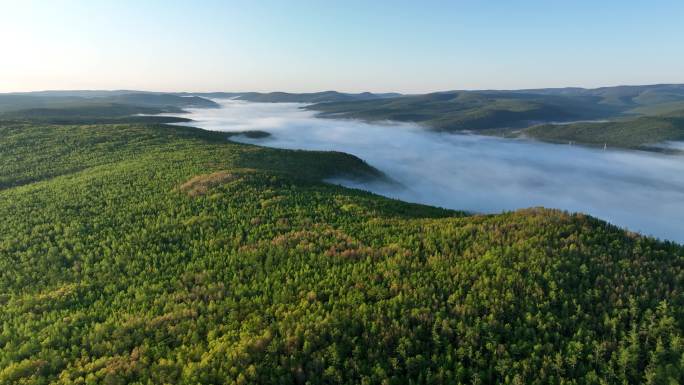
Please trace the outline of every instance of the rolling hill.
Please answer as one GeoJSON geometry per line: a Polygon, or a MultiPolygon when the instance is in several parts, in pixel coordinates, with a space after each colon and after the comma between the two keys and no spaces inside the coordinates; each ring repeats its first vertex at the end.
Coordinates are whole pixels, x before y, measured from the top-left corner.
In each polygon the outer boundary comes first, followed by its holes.
{"type": "Polygon", "coordinates": [[[522,136],[555,143],[573,142],[578,144],[659,150],[658,142],[682,139],[684,102],[684,85],[662,84],[660,85],[604,87],[595,89],[559,88],[520,90],[450,91],[419,95],[382,94],[364,93],[354,94],[331,91],[313,93],[257,92],[172,93],[166,94],[125,90],[113,91],[47,91],[27,93],[0,94],[0,120],[70,124],[75,123],[161,123],[182,122],[182,118],[139,116],[166,112],[181,112],[183,108],[215,108],[220,106],[209,98],[225,98],[264,103],[307,103],[306,108],[317,112],[319,117],[381,121],[415,122],[433,130],[448,132],[476,132],[480,134],[511,137],[522,136]]]}
{"type": "Polygon", "coordinates": [[[350,118],[374,121],[388,120],[421,123],[432,129],[443,131],[481,130],[488,129],[525,127],[535,122],[550,121],[564,121],[600,118],[617,113],[618,109],[611,106],[597,104],[594,97],[584,97],[544,95],[511,92],[481,91],[456,91],[365,101],[322,103],[316,104],[306,107],[319,112],[320,117],[350,118]]]}
{"type": "Polygon", "coordinates": [[[379,94],[367,92],[359,93],[343,93],[335,91],[322,91],[324,92],[304,93],[270,92],[271,93],[248,92],[223,92],[201,93],[180,93],[177,95],[190,96],[196,96],[212,98],[228,98],[253,102],[272,103],[317,103],[347,101],[358,101],[379,99],[397,97],[402,95],[395,93],[381,93],[379,94]]]}
{"type": "Polygon", "coordinates": [[[625,108],[634,108],[684,101],[684,85],[680,84],[656,84],[654,85],[618,86],[608,87],[602,87],[593,89],[577,88],[557,88],[537,89],[521,90],[516,92],[525,93],[531,93],[549,95],[555,95],[589,97],[597,97],[600,104],[613,105],[625,108]]]}
{"type": "Polygon", "coordinates": [[[122,106],[129,106],[129,108],[148,109],[144,112],[152,113],[163,112],[180,112],[184,108],[215,108],[219,105],[208,99],[195,96],[181,96],[169,94],[163,94],[136,92],[132,93],[97,91],[47,91],[35,93],[0,94],[0,113],[10,112],[33,109],[62,109],[67,108],[76,109],[84,107],[96,107],[109,105],[122,106]]]}
{"type": "Polygon", "coordinates": [[[684,110],[678,112],[658,115],[616,120],[607,122],[590,122],[566,124],[538,125],[523,130],[520,134],[529,137],[549,142],[562,143],[573,142],[579,144],[641,149],[662,150],[658,147],[661,143],[669,141],[684,141],[684,110]]]}
{"type": "Polygon", "coordinates": [[[97,104],[93,103],[77,104],[58,107],[24,109],[0,113],[0,121],[23,122],[34,122],[58,124],[99,123],[160,123],[189,122],[190,119],[178,117],[164,116],[149,116],[145,114],[158,114],[166,111],[166,109],[123,104],[107,103],[97,104]]]}
{"type": "Polygon", "coordinates": [[[0,123],[0,352],[0,384],[236,384],[255,383],[302,384],[514,383],[656,384],[684,382],[684,296],[684,247],[635,234],[588,216],[538,208],[495,215],[475,215],[397,201],[320,182],[340,174],[375,179],[383,175],[358,158],[343,153],[279,150],[228,142],[224,134],[185,127],[133,123],[60,125],[31,123],[0,123]]]}

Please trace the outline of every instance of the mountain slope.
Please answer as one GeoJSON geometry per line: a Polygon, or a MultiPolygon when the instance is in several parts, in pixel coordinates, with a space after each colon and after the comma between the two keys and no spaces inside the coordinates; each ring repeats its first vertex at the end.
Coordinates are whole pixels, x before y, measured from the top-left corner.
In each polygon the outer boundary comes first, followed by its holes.
{"type": "Polygon", "coordinates": [[[319,113],[319,117],[360,119],[370,121],[395,121],[420,123],[430,129],[449,132],[474,131],[484,134],[511,136],[523,135],[551,142],[608,145],[629,148],[654,149],[653,144],[667,140],[682,140],[682,129],[681,112],[684,105],[684,85],[652,85],[648,86],[624,86],[593,89],[573,88],[521,90],[511,91],[455,91],[364,101],[350,101],[319,103],[306,107],[319,113]],[[603,122],[584,122],[592,120],[611,120],[603,122]]]}
{"type": "Polygon", "coordinates": [[[545,95],[497,91],[455,91],[421,95],[407,96],[375,100],[326,103],[315,104],[306,108],[317,111],[321,117],[342,118],[351,118],[374,121],[387,120],[422,123],[432,129],[444,131],[481,130],[503,128],[515,128],[528,126],[536,122],[593,119],[616,114],[620,111],[612,106],[598,104],[595,97],[584,97],[545,95]]]}
{"type": "Polygon", "coordinates": [[[458,212],[404,203],[319,182],[323,178],[342,173],[368,178],[380,174],[357,158],[338,153],[277,150],[226,142],[224,134],[164,125],[67,125],[0,125],[0,288],[0,384],[54,384],[395,383],[661,383],[682,381],[684,313],[684,251],[681,246],[631,234],[590,217],[539,208],[498,215],[466,216],[458,212]]]}
{"type": "Polygon", "coordinates": [[[597,101],[602,104],[619,106],[625,108],[635,108],[641,106],[650,106],[680,101],[684,101],[684,84],[655,84],[652,85],[618,86],[608,87],[602,87],[593,89],[577,88],[557,88],[520,90],[515,92],[526,93],[532,93],[550,95],[579,96],[588,96],[600,98],[597,101]]]}
{"type": "Polygon", "coordinates": [[[560,143],[574,142],[578,144],[582,144],[628,148],[649,149],[649,146],[656,146],[667,141],[684,141],[684,109],[680,112],[612,121],[608,122],[592,122],[533,126],[522,131],[523,135],[544,141],[560,143]]]}
{"type": "Polygon", "coordinates": [[[201,93],[179,93],[178,95],[188,96],[191,95],[212,98],[229,98],[253,102],[272,103],[316,103],[346,101],[358,101],[397,97],[401,95],[397,93],[379,93],[381,94],[367,92],[359,93],[345,93],[334,91],[322,91],[324,92],[304,93],[270,92],[269,93],[251,92],[223,92],[201,93]]]}
{"type": "Polygon", "coordinates": [[[191,119],[176,117],[155,115],[165,112],[166,109],[154,107],[145,107],[133,105],[110,103],[87,103],[45,108],[32,108],[0,113],[0,121],[27,122],[61,124],[72,124],[85,123],[89,124],[102,123],[160,123],[187,122],[191,119]]]}
{"type": "Polygon", "coordinates": [[[195,96],[181,96],[170,94],[146,93],[98,92],[97,91],[89,92],[84,91],[76,92],[48,92],[13,94],[0,94],[0,113],[13,112],[32,109],[72,109],[88,107],[96,107],[106,105],[126,106],[144,109],[149,109],[155,112],[180,112],[184,108],[215,108],[219,105],[208,99],[195,96]]]}

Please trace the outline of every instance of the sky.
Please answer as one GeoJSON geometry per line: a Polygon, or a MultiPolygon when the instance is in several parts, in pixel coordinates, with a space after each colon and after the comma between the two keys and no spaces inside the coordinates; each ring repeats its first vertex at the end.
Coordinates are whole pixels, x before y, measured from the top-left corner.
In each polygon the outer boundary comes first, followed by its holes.
{"type": "Polygon", "coordinates": [[[129,89],[159,91],[275,91],[306,92],[327,90],[417,93],[453,89],[506,89],[575,86],[592,87],[627,84],[684,83],[684,0],[565,1],[557,0],[388,1],[264,0],[259,1],[93,0],[0,0],[0,92],[58,89],[129,89]]]}

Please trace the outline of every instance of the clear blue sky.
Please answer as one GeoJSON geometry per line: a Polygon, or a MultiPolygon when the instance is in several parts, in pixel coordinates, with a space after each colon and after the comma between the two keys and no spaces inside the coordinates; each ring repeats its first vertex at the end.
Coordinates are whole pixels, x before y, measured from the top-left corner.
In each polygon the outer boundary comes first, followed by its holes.
{"type": "Polygon", "coordinates": [[[684,83],[684,1],[593,0],[480,1],[341,1],[260,1],[46,0],[42,1],[0,0],[0,31],[3,51],[0,60],[0,92],[45,89],[125,89],[211,91],[257,90],[314,91],[320,90],[420,92],[451,89],[520,88],[559,86],[594,86],[667,82],[684,83]]]}

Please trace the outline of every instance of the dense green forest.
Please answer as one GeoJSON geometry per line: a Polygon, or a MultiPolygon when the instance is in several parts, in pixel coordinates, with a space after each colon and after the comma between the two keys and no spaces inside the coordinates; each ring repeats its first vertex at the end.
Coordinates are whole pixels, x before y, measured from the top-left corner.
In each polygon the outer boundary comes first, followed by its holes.
{"type": "Polygon", "coordinates": [[[537,208],[496,215],[476,215],[401,202],[320,182],[326,177],[343,174],[359,178],[380,178],[382,174],[354,156],[340,153],[278,150],[228,142],[226,134],[174,126],[136,123],[59,125],[36,122],[0,122],[0,384],[531,384],[672,384],[684,382],[684,247],[631,233],[589,216],[537,208]]]}

